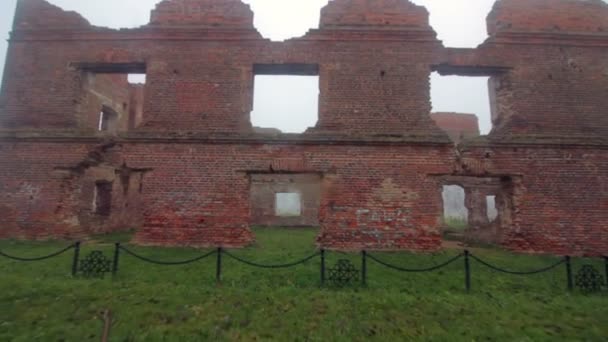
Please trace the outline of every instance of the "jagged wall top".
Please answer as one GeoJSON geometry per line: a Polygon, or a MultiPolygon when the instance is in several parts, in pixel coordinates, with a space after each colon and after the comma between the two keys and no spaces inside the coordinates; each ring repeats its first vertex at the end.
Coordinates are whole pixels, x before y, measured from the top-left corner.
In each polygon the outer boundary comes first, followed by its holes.
{"type": "Polygon", "coordinates": [[[150,26],[191,26],[211,28],[227,28],[250,29],[254,28],[253,21],[254,15],[250,7],[239,0],[165,0],[155,6],[157,7],[151,12],[150,26]]]}
{"type": "Polygon", "coordinates": [[[426,29],[431,30],[429,23],[429,13],[424,7],[416,5],[407,0],[333,0],[327,6],[322,9],[321,15],[320,28],[352,28],[363,27],[366,29],[374,28],[381,29],[399,29],[403,30],[412,29],[426,29]]]}
{"type": "Polygon", "coordinates": [[[608,4],[600,0],[498,0],[487,19],[488,32],[491,36],[501,32],[532,32],[575,33],[601,33],[608,34],[608,4]]]}
{"type": "Polygon", "coordinates": [[[58,7],[49,3],[44,0],[19,0],[17,4],[13,26],[15,30],[40,29],[77,29],[90,28],[91,26],[86,19],[76,12],[72,11],[65,11],[58,7]]]}

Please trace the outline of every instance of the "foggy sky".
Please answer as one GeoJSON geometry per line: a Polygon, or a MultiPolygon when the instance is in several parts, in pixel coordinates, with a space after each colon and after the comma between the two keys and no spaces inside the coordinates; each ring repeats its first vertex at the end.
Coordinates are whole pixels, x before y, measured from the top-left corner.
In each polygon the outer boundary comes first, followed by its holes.
{"type": "MultiPolygon", "coordinates": [[[[254,111],[252,117],[253,124],[264,127],[275,126],[286,132],[301,132],[308,126],[314,126],[316,119],[318,85],[316,80],[304,77],[297,77],[293,80],[289,80],[284,77],[263,77],[257,76],[255,87],[254,111]],[[307,94],[300,98],[294,98],[294,94],[307,94]]],[[[486,37],[485,19],[495,0],[411,0],[416,4],[426,6],[430,13],[431,24],[445,45],[451,47],[474,47],[483,42],[486,37]]],[[[274,40],[282,40],[303,35],[308,29],[318,27],[321,6],[327,5],[328,0],[242,0],[250,4],[255,14],[255,26],[263,35],[274,40]]],[[[442,77],[434,73],[431,80],[433,111],[443,111],[473,113],[479,116],[482,133],[487,133],[491,128],[487,81],[487,77],[442,77]]],[[[115,28],[129,28],[143,25],[148,22],[150,11],[159,0],[50,0],[50,2],[64,9],[77,11],[94,25],[115,28]]],[[[0,5],[0,36],[7,38],[12,22],[16,0],[1,0],[0,5]]],[[[3,38],[0,44],[0,65],[4,65],[7,44],[3,38]]]]}

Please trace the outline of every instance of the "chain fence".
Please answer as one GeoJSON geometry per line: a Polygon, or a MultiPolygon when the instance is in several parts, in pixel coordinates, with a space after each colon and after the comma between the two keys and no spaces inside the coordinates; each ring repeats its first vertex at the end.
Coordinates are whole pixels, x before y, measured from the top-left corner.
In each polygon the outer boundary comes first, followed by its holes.
{"type": "Polygon", "coordinates": [[[603,257],[605,267],[603,276],[594,266],[588,264],[584,265],[576,275],[573,274],[572,258],[567,255],[556,262],[540,268],[531,270],[515,270],[502,267],[487,261],[465,250],[457,255],[435,265],[426,267],[406,267],[388,262],[377,256],[361,250],[361,264],[359,270],[348,258],[340,259],[334,267],[327,268],[325,255],[329,252],[323,249],[301,259],[289,262],[266,264],[246,259],[220,247],[198,256],[185,260],[174,261],[158,260],[138,253],[118,243],[114,245],[113,258],[108,258],[100,251],[94,251],[85,258],[80,258],[81,242],[76,242],[66,247],[47,255],[36,257],[27,257],[17,256],[0,251],[0,256],[15,262],[40,262],[57,257],[73,249],[73,254],[71,268],[73,276],[83,275],[85,277],[103,277],[105,273],[110,272],[115,276],[119,269],[121,252],[142,262],[162,266],[181,266],[195,263],[211,257],[215,255],[216,263],[216,281],[221,283],[223,263],[221,259],[224,255],[242,264],[252,267],[266,269],[285,269],[299,266],[319,257],[320,265],[320,282],[322,286],[326,284],[340,286],[350,285],[359,283],[366,287],[368,280],[368,258],[383,268],[405,273],[423,273],[437,271],[455,263],[459,260],[464,259],[464,278],[465,288],[467,292],[471,290],[471,260],[493,271],[516,276],[523,276],[534,275],[552,271],[560,266],[565,265],[565,275],[567,289],[572,291],[576,285],[583,292],[595,292],[605,290],[608,283],[608,257],[603,257]]]}

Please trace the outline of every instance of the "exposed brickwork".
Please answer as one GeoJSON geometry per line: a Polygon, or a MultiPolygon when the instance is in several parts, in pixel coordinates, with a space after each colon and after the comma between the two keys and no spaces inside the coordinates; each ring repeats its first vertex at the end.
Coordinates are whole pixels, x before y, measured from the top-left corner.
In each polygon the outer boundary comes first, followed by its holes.
{"type": "Polygon", "coordinates": [[[239,0],[225,0],[221,1],[209,0],[171,0],[160,2],[152,12],[151,15],[150,25],[169,26],[196,26],[218,28],[240,28],[253,29],[253,12],[239,0]]]}
{"type": "Polygon", "coordinates": [[[476,137],[480,135],[478,118],[475,114],[453,113],[432,113],[431,117],[439,127],[447,133],[452,141],[453,141],[457,144],[464,139],[476,137]]]}
{"type": "Polygon", "coordinates": [[[166,0],[157,5],[149,25],[125,31],[92,27],[78,14],[64,11],[41,0],[19,0],[0,100],[0,236],[28,238],[79,237],[98,232],[137,228],[136,242],[156,245],[243,246],[255,239],[249,227],[256,221],[256,209],[251,200],[254,174],[278,179],[287,175],[320,175],[318,204],[319,246],[338,249],[406,249],[431,252],[441,247],[441,187],[448,177],[478,177],[499,180],[499,223],[496,234],[504,246],[520,251],[598,255],[608,252],[608,175],[608,95],[608,35],[605,22],[608,10],[600,1],[546,0],[499,0],[488,20],[490,38],[477,49],[445,49],[428,24],[428,11],[405,0],[376,1],[334,0],[322,11],[320,28],[300,38],[277,44],[262,38],[254,28],[251,8],[237,0],[166,0]],[[249,120],[253,99],[254,68],[256,64],[318,64],[320,89],[318,126],[299,136],[255,130],[249,120]],[[433,69],[445,74],[490,76],[494,130],[488,137],[465,140],[457,150],[431,117],[429,77],[433,69]],[[111,214],[102,216],[95,209],[95,185],[111,183],[111,214]],[[119,117],[116,132],[96,133],[100,107],[109,106],[119,117]],[[146,86],[128,85],[126,73],[147,73],[146,86]]]}
{"type": "Polygon", "coordinates": [[[289,227],[304,227],[319,226],[319,212],[321,193],[321,176],[318,174],[290,174],[272,173],[274,174],[263,173],[263,174],[250,174],[250,198],[251,214],[250,221],[251,225],[264,226],[289,227]],[[300,197],[300,215],[288,216],[283,216],[277,215],[276,198],[276,193],[297,193],[300,197]]]}
{"type": "Polygon", "coordinates": [[[492,12],[488,17],[488,32],[492,35],[502,32],[532,32],[597,33],[604,33],[608,31],[608,4],[601,0],[510,0],[508,1],[497,1],[492,12]]]}
{"type": "Polygon", "coordinates": [[[383,30],[393,29],[396,28],[410,30],[413,28],[428,30],[432,30],[429,24],[428,13],[424,7],[418,6],[408,1],[396,0],[379,0],[375,1],[363,0],[344,0],[330,2],[322,11],[320,26],[322,28],[357,28],[364,26],[366,30],[373,26],[383,30]]]}
{"type": "Polygon", "coordinates": [[[557,149],[550,146],[505,146],[489,143],[468,146],[462,152],[462,164],[467,166],[461,173],[477,176],[485,176],[522,175],[518,178],[514,178],[512,203],[514,208],[512,224],[503,226],[503,244],[511,249],[535,252],[550,251],[557,254],[574,254],[595,255],[605,253],[608,241],[606,218],[608,203],[606,175],[608,164],[608,150],[604,147],[600,148],[594,147],[561,146],[557,149]]]}

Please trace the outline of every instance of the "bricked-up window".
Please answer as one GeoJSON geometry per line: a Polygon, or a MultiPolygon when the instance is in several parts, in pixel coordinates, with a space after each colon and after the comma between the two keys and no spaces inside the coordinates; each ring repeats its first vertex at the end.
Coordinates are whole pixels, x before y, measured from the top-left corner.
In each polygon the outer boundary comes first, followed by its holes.
{"type": "Polygon", "coordinates": [[[298,193],[276,193],[275,200],[275,215],[282,217],[288,217],[301,216],[301,195],[298,193]]]}
{"type": "Polygon", "coordinates": [[[254,99],[253,110],[251,114],[251,124],[257,128],[278,130],[285,133],[303,133],[309,128],[315,126],[318,120],[319,94],[319,69],[317,64],[255,64],[254,69],[254,99]]]}
{"type": "Polygon", "coordinates": [[[103,216],[110,216],[111,212],[112,198],[112,192],[113,182],[101,181],[100,182],[96,182],[95,186],[94,195],[93,210],[96,215],[103,216]]]}
{"type": "Polygon", "coordinates": [[[486,196],[487,215],[489,222],[493,222],[497,219],[498,215],[498,211],[496,205],[496,198],[495,194],[490,196],[486,196]]]}

